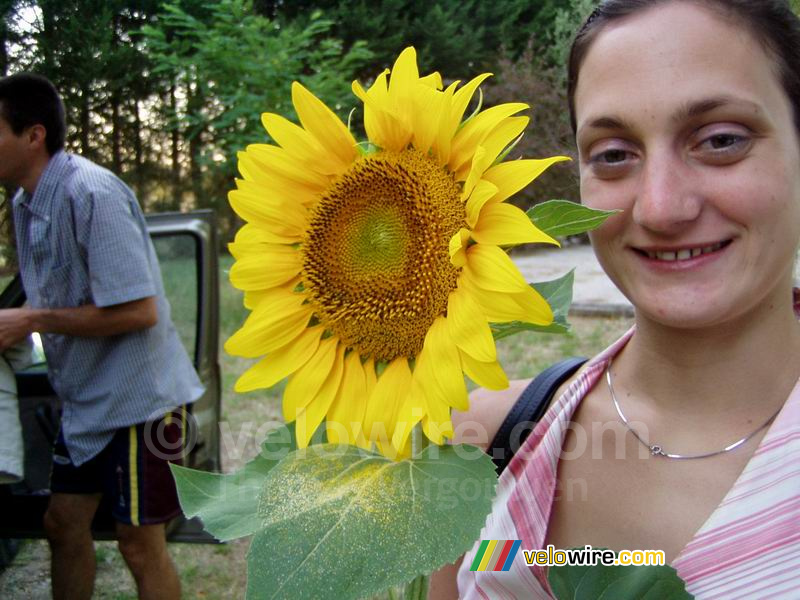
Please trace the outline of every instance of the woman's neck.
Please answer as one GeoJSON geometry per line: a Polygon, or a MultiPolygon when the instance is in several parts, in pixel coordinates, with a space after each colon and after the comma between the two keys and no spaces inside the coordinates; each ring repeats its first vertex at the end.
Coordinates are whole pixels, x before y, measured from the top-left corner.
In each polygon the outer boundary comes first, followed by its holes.
{"type": "Polygon", "coordinates": [[[753,406],[782,403],[800,376],[800,328],[789,297],[779,302],[763,302],[756,312],[741,316],[737,321],[700,329],[670,327],[637,315],[637,331],[614,363],[614,374],[627,393],[655,411],[677,411],[700,418],[719,416],[723,412],[753,412],[753,406]]]}

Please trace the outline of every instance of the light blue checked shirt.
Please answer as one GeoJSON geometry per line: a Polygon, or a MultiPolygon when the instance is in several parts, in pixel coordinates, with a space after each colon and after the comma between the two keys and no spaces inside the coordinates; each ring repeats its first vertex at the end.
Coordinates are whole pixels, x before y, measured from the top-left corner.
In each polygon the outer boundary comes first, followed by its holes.
{"type": "Polygon", "coordinates": [[[78,466],[96,455],[110,442],[116,429],[140,423],[178,405],[194,402],[205,391],[180,341],[170,317],[170,307],[165,297],[159,266],[140,208],[132,191],[112,173],[79,156],[59,152],[51,158],[32,196],[20,189],[13,202],[20,273],[29,304],[35,308],[66,308],[90,304],[105,307],[156,295],[159,323],[147,329],[109,337],[82,337],[57,334],[42,334],[50,381],[63,404],[62,429],[71,460],[78,466]]]}

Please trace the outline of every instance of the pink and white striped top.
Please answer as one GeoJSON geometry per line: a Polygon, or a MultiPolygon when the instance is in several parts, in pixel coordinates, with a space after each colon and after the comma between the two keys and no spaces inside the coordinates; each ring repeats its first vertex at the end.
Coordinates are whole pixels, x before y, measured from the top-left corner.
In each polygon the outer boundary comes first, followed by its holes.
{"type": "MultiPolygon", "coordinates": [[[[725,599],[800,600],[800,426],[800,381],[795,387],[748,463],[721,503],[671,564],[687,583],[687,590],[699,600],[725,599]]],[[[500,477],[493,509],[481,533],[481,539],[520,539],[524,549],[544,548],[546,530],[557,482],[557,465],[567,427],[575,410],[587,393],[602,377],[608,363],[634,334],[632,330],[591,361],[584,371],[546,413],[500,477]]],[[[544,569],[527,566],[520,552],[508,572],[482,571],[470,572],[469,567],[479,546],[479,540],[464,559],[457,579],[462,600],[532,600],[552,598],[544,569]]]]}

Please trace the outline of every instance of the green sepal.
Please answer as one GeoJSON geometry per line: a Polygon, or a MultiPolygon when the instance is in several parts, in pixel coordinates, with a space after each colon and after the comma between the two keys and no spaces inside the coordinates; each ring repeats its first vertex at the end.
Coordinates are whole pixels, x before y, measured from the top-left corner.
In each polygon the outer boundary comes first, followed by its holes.
{"type": "Polygon", "coordinates": [[[540,229],[552,237],[562,237],[579,234],[593,230],[602,225],[608,217],[622,211],[614,210],[608,211],[593,209],[577,203],[565,200],[551,200],[537,205],[529,209],[526,213],[534,224],[540,229]]]}
{"type": "Polygon", "coordinates": [[[557,600],[693,600],[694,596],[686,592],[685,583],[671,566],[614,566],[606,565],[584,566],[565,565],[563,566],[551,566],[548,571],[548,581],[557,600]]]}
{"type": "Polygon", "coordinates": [[[373,595],[454,561],[474,544],[490,509],[497,478],[490,458],[472,446],[428,446],[417,458],[396,462],[381,455],[351,446],[324,444],[293,452],[273,468],[264,482],[259,508],[262,529],[254,536],[248,556],[247,600],[288,598],[348,600],[373,595]]]}
{"type": "Polygon", "coordinates": [[[524,331],[531,331],[547,333],[566,333],[571,329],[567,319],[569,308],[572,302],[572,295],[574,280],[574,269],[563,276],[554,280],[530,284],[548,303],[553,311],[554,319],[550,325],[538,325],[517,321],[505,323],[491,323],[490,327],[495,341],[524,331]]]}
{"type": "Polygon", "coordinates": [[[267,435],[257,456],[238,471],[230,474],[213,473],[170,464],[182,510],[187,518],[200,516],[205,529],[221,542],[253,534],[260,529],[260,521],[257,515],[258,499],[267,476],[273,467],[296,448],[294,424],[280,426],[267,435]]]}

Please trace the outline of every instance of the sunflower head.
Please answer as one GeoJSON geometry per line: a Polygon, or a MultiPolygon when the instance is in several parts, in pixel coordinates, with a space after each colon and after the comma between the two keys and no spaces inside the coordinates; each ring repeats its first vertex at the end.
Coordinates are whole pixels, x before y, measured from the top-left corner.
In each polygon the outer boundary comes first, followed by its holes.
{"type": "Polygon", "coordinates": [[[413,48],[407,48],[367,91],[355,81],[352,88],[364,107],[364,126],[373,152],[360,153],[356,141],[337,116],[298,82],[291,90],[301,126],[272,113],[263,115],[264,126],[276,145],[253,145],[239,156],[240,179],[229,197],[232,207],[246,221],[230,248],[236,260],[231,272],[232,285],[243,290],[250,317],[225,345],[229,353],[261,359],[237,381],[237,391],[268,387],[288,376],[283,408],[286,420],[297,420],[298,444],[304,447],[319,424],[327,420],[329,440],[377,446],[388,455],[407,456],[410,430],[420,422],[426,435],[438,444],[451,434],[450,409],[468,407],[464,373],[482,386],[499,389],[508,384],[498,361],[488,322],[521,321],[545,325],[553,319],[549,306],[524,280],[501,246],[554,240],[536,228],[522,211],[504,201],[561,158],[504,162],[499,159],[527,125],[528,117],[516,116],[526,104],[505,104],[478,111],[464,123],[464,113],[486,73],[461,86],[457,81],[445,89],[438,73],[420,77],[413,48]]]}

